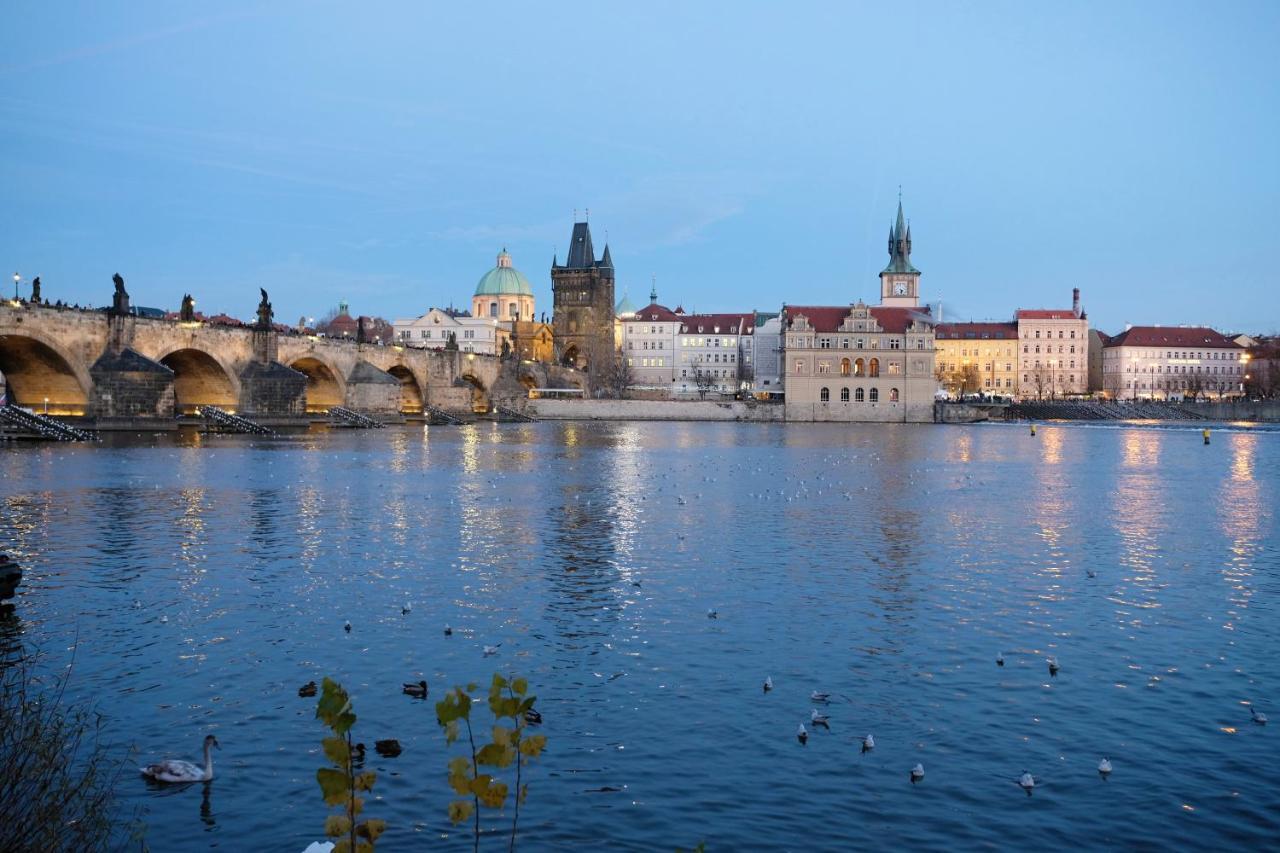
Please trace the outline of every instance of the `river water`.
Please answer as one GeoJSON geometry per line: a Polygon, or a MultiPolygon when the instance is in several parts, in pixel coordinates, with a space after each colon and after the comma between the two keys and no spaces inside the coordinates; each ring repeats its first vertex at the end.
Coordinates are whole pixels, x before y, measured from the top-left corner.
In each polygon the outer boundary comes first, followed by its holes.
{"type": "MultiPolygon", "coordinates": [[[[287,440],[197,436],[113,437],[103,445],[0,447],[0,546],[29,568],[13,614],[0,622],[0,643],[41,652],[50,671],[66,663],[78,639],[70,694],[95,701],[139,758],[197,757],[205,734],[219,737],[212,784],[163,789],[126,774],[119,787],[125,807],[142,809],[151,850],[299,850],[321,837],[325,809],[314,777],[323,729],[297,687],[328,674],[351,690],[360,741],[397,737],[404,754],[366,761],[379,777],[367,814],[390,821],[378,850],[469,850],[471,836],[448,822],[447,748],[431,707],[448,686],[511,671],[526,676],[542,710],[549,749],[531,769],[520,834],[522,849],[672,850],[706,841],[710,850],[959,849],[1013,845],[1257,848],[1280,840],[1280,546],[1275,508],[1280,497],[1280,431],[1219,429],[1205,448],[1198,429],[1113,425],[953,426],[540,423],[318,432],[287,440]],[[831,693],[831,726],[797,742],[815,689],[831,693]],[[427,704],[400,694],[402,681],[429,681],[427,704]],[[1015,783],[1025,769],[1039,781],[1030,798],[1015,783]],[[1250,703],[1273,718],[1269,727],[1250,722],[1250,703]],[[908,771],[919,761],[927,775],[912,785],[908,771]],[[1105,755],[1115,768],[1107,779],[1095,769],[1105,755]]],[[[503,831],[509,818],[486,811],[486,824],[503,831]]]]}

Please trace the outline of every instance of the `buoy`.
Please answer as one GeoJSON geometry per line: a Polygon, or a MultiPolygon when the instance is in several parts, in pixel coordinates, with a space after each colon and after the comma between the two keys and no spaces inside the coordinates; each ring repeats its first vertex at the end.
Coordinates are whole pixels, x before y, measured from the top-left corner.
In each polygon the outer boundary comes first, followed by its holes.
{"type": "Polygon", "coordinates": [[[1203,431],[1203,441],[1205,445],[1210,445],[1210,431],[1207,427],[1203,431]]]}
{"type": "Polygon", "coordinates": [[[1034,437],[1036,434],[1036,428],[1034,422],[1030,427],[1030,435],[1034,437]]]}

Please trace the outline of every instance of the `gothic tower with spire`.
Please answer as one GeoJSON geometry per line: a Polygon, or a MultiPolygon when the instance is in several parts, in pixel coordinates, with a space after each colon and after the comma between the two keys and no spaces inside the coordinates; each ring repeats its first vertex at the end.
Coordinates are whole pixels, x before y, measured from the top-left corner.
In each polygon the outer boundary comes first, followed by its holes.
{"type": "Polygon", "coordinates": [[[919,287],[920,271],[913,266],[910,259],[911,245],[911,235],[910,226],[905,221],[901,199],[899,198],[896,221],[890,228],[888,243],[890,262],[880,274],[881,282],[881,304],[885,306],[919,308],[919,287]]]}
{"type": "Polygon", "coordinates": [[[551,272],[554,305],[553,328],[557,360],[564,364],[586,370],[594,378],[601,377],[611,364],[615,353],[614,326],[614,270],[608,245],[599,261],[595,258],[588,222],[574,223],[568,256],[563,266],[554,257],[551,272]]]}

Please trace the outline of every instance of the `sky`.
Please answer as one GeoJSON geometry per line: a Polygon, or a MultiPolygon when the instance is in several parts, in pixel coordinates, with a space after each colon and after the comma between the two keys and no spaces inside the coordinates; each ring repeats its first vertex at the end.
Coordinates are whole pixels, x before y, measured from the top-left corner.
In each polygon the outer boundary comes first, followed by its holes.
{"type": "Polygon", "coordinates": [[[588,215],[598,253],[608,240],[621,293],[642,306],[654,282],[661,303],[691,311],[776,310],[782,304],[838,304],[876,299],[900,187],[926,301],[941,302],[946,320],[1008,318],[1019,307],[1068,307],[1075,286],[1094,325],[1113,334],[1128,324],[1207,324],[1225,331],[1275,332],[1280,325],[1280,60],[1280,3],[1107,2],[1103,3],[561,3],[551,4],[236,2],[45,3],[9,0],[0,65],[0,268],[41,278],[45,297],[98,306],[110,302],[112,273],[123,275],[135,304],[175,310],[188,291],[202,311],[251,318],[264,286],[282,323],[321,315],[344,299],[355,313],[398,318],[450,303],[464,306],[504,245],[534,286],[539,312],[552,310],[549,269],[554,252],[564,259],[575,215],[588,215]]]}

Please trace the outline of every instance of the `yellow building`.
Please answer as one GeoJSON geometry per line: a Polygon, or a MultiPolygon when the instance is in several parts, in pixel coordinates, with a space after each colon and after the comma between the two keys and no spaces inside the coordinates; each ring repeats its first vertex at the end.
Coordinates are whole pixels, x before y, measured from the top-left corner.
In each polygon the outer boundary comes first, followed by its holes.
{"type": "Polygon", "coordinates": [[[937,378],[949,392],[956,395],[980,393],[1014,396],[1018,388],[1018,326],[1016,322],[966,322],[940,324],[936,327],[935,358],[937,378]]]}

